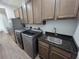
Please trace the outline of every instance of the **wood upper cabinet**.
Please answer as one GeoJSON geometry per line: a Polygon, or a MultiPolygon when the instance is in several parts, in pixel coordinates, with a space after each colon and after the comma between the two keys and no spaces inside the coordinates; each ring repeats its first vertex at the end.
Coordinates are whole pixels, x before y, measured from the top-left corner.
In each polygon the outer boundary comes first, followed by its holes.
{"type": "Polygon", "coordinates": [[[57,7],[57,18],[72,17],[76,17],[77,12],[78,8],[78,0],[58,0],[58,2],[56,3],[59,3],[55,5],[57,5],[56,9],[57,7]]]}
{"type": "Polygon", "coordinates": [[[25,23],[34,24],[38,23],[36,24],[41,23],[42,23],[43,20],[51,19],[62,18],[75,17],[76,17],[78,9],[78,3],[79,1],[77,0],[28,0],[28,2],[27,2],[25,7],[24,8],[23,7],[21,12],[21,8],[20,9],[20,15],[18,9],[15,11],[15,16],[17,17],[21,17],[22,20],[23,18],[25,23]],[[23,11],[23,17],[22,15],[22,11],[23,11]]]}
{"type": "Polygon", "coordinates": [[[24,23],[26,23],[27,25],[28,21],[27,16],[26,4],[23,5],[25,6],[22,6],[23,17],[24,23]]]}
{"type": "Polygon", "coordinates": [[[55,4],[55,0],[42,0],[42,19],[53,19],[54,17],[54,10],[55,6],[54,8],[55,4]]]}
{"type": "Polygon", "coordinates": [[[19,9],[17,9],[13,12],[15,13],[15,17],[20,17],[19,13],[19,9]]]}
{"type": "Polygon", "coordinates": [[[33,2],[32,1],[33,5],[32,3],[33,7],[33,11],[34,23],[42,23],[41,14],[41,1],[43,0],[32,0],[33,2]]]}
{"type": "Polygon", "coordinates": [[[23,20],[23,16],[22,7],[20,7],[19,9],[19,13],[20,19],[22,20],[22,24],[24,21],[23,20]]]}
{"type": "Polygon", "coordinates": [[[31,0],[26,4],[27,8],[27,15],[28,13],[27,18],[28,16],[27,20],[28,18],[28,23],[31,24],[33,24],[33,11],[32,7],[33,9],[32,4],[32,0],[31,0]]]}

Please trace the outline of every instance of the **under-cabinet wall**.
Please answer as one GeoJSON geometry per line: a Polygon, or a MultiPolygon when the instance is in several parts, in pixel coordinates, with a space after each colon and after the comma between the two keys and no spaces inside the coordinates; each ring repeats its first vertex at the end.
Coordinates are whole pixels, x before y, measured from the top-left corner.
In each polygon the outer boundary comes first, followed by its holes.
{"type": "Polygon", "coordinates": [[[61,34],[73,36],[75,31],[77,27],[77,19],[69,19],[65,20],[58,20],[54,21],[56,20],[51,20],[46,22],[46,25],[44,25],[40,24],[42,25],[37,24],[39,25],[34,24],[30,25],[32,24],[26,24],[26,28],[27,27],[33,26],[31,27],[36,28],[40,27],[43,31],[54,32],[55,32],[54,29],[55,26],[56,28],[56,32],[61,34]]]}

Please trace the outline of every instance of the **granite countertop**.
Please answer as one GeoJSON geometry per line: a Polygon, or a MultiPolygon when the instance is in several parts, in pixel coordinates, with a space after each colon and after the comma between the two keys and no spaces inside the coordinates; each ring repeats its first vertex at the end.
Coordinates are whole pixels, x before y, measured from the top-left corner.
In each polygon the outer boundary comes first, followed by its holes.
{"type": "MultiPolygon", "coordinates": [[[[77,54],[78,50],[76,45],[72,36],[70,36],[59,34],[56,36],[55,37],[54,33],[46,32],[46,35],[43,35],[40,40],[49,44],[52,46],[54,46],[64,50],[68,52],[77,54]],[[47,39],[48,36],[53,37],[54,37],[62,39],[62,44],[56,44],[49,41],[47,39]]],[[[52,37],[52,39],[53,39],[53,38],[52,37]]]]}

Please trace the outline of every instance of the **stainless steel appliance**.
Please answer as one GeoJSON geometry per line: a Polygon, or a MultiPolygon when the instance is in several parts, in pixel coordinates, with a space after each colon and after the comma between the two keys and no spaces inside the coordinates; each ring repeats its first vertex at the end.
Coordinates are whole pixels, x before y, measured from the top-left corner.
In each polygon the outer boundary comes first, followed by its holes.
{"type": "Polygon", "coordinates": [[[35,59],[36,56],[38,52],[38,37],[43,33],[41,32],[30,30],[26,30],[28,31],[24,31],[22,34],[23,43],[25,52],[33,59],[35,59]]]}
{"type": "Polygon", "coordinates": [[[12,21],[13,29],[15,37],[15,41],[23,50],[23,43],[21,35],[22,32],[25,31],[25,27],[24,27],[22,22],[20,18],[13,18],[12,21]]]}
{"type": "Polygon", "coordinates": [[[24,49],[22,38],[22,37],[21,33],[26,30],[23,29],[21,30],[15,30],[15,36],[17,45],[21,48],[24,49]]]}

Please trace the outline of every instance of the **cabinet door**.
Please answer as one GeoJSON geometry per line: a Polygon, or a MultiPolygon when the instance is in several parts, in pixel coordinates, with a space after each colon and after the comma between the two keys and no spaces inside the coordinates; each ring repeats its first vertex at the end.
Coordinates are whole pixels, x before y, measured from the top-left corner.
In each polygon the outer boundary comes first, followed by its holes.
{"type": "Polygon", "coordinates": [[[59,3],[57,7],[59,8],[58,11],[57,18],[61,18],[70,17],[76,17],[77,12],[78,8],[78,0],[59,0],[59,3]]]}
{"type": "Polygon", "coordinates": [[[24,4],[26,5],[22,7],[23,16],[24,22],[24,23],[28,23],[27,15],[26,4],[24,4]]]}
{"type": "Polygon", "coordinates": [[[54,8],[55,4],[55,0],[42,0],[42,19],[53,19],[54,17],[54,10],[55,6],[54,8]]]}
{"type": "Polygon", "coordinates": [[[34,23],[38,23],[37,24],[42,22],[41,17],[41,0],[33,0],[33,11],[34,23]]]}
{"type": "Polygon", "coordinates": [[[33,24],[33,15],[32,4],[32,0],[30,0],[27,4],[27,15],[28,13],[27,18],[28,16],[27,20],[28,18],[28,23],[31,24],[33,24]]]}
{"type": "Polygon", "coordinates": [[[19,9],[17,9],[13,12],[15,13],[15,17],[20,17],[19,13],[19,9]]]}
{"type": "Polygon", "coordinates": [[[71,53],[65,51],[59,48],[55,47],[52,47],[51,45],[50,52],[50,59],[73,59],[71,57],[71,53]]]}
{"type": "Polygon", "coordinates": [[[23,16],[22,7],[20,7],[19,9],[20,19],[22,20],[22,24],[24,21],[23,20],[23,16]]]}
{"type": "Polygon", "coordinates": [[[50,59],[70,59],[67,57],[63,56],[63,55],[58,53],[55,51],[51,51],[50,54],[50,59]]]}
{"type": "Polygon", "coordinates": [[[44,59],[48,59],[48,54],[49,50],[47,49],[49,49],[48,44],[47,44],[43,42],[39,41],[39,56],[44,59]]]}

